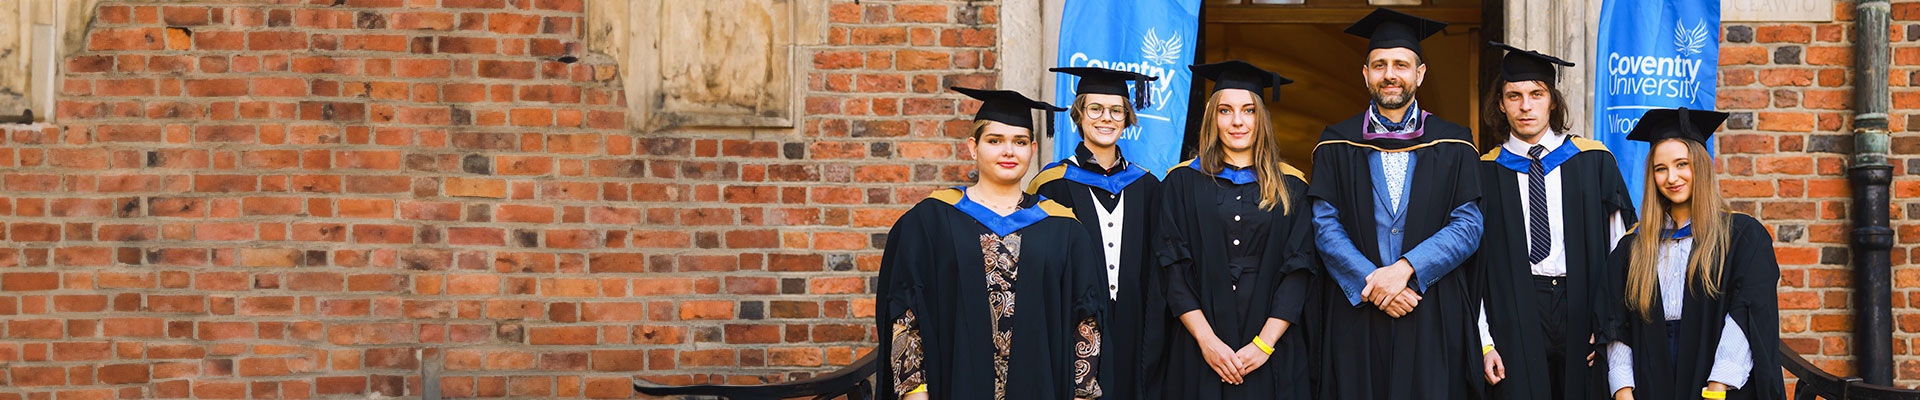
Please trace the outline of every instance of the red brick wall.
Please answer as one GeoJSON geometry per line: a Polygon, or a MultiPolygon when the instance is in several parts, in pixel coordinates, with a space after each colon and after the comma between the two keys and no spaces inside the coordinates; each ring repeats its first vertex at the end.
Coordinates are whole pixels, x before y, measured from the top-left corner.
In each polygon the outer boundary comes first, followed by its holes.
{"type": "MultiPolygon", "coordinates": [[[[1723,25],[1718,107],[1734,114],[1720,137],[1720,166],[1726,175],[1721,182],[1722,190],[1737,209],[1757,216],[1775,231],[1776,256],[1782,265],[1780,296],[1782,338],[1796,350],[1829,372],[1846,375],[1858,373],[1853,362],[1853,280],[1848,239],[1851,190],[1845,173],[1855,144],[1851,134],[1854,99],[1853,46],[1855,39],[1852,1],[1835,1],[1836,21],[1829,23],[1729,23],[1723,25]]],[[[1910,262],[1920,255],[1920,181],[1914,178],[1920,167],[1920,135],[1909,131],[1920,122],[1920,89],[1914,88],[1920,63],[1920,1],[1893,1],[1892,43],[1894,60],[1891,69],[1894,186],[1893,223],[1899,235],[1893,252],[1896,383],[1911,388],[1920,382],[1920,304],[1920,268],[1910,262]]]]}
{"type": "Polygon", "coordinates": [[[805,123],[796,129],[630,131],[618,70],[612,62],[557,63],[562,54],[597,60],[581,50],[583,0],[286,0],[213,3],[104,2],[84,43],[67,58],[56,126],[8,127],[0,140],[0,337],[0,398],[270,398],[420,396],[422,367],[444,369],[440,388],[447,397],[625,398],[635,375],[670,383],[776,381],[849,364],[871,343],[869,281],[887,225],[929,189],[960,181],[971,164],[956,160],[965,106],[945,85],[994,85],[997,9],[991,1],[831,2],[829,46],[802,49],[805,123]]]}
{"type": "Polygon", "coordinates": [[[945,88],[954,85],[989,87],[996,85],[996,2],[952,0],[902,2],[830,0],[825,46],[799,51],[806,73],[802,125],[791,131],[739,131],[683,130],[639,134],[650,175],[636,183],[636,199],[651,208],[650,228],[634,231],[634,246],[650,254],[648,279],[667,279],[694,292],[659,297],[664,308],[680,300],[678,320],[708,320],[666,323],[691,335],[677,344],[678,358],[650,364],[642,376],[658,382],[680,384],[730,377],[730,383],[758,383],[795,370],[829,371],[863,356],[872,346],[873,301],[868,286],[878,266],[886,232],[899,215],[935,188],[962,184],[973,163],[959,160],[974,106],[945,88]]]}
{"type": "MultiPolygon", "coordinates": [[[[6,128],[0,138],[0,362],[0,398],[216,398],[418,396],[422,366],[445,370],[441,388],[448,397],[628,397],[631,376],[666,382],[757,382],[799,377],[850,363],[872,340],[868,283],[893,218],[931,188],[963,182],[971,164],[957,160],[969,104],[944,91],[946,85],[995,85],[998,8],[990,1],[830,2],[826,46],[801,49],[804,118],[797,129],[629,131],[617,67],[582,52],[580,0],[360,0],[287,2],[108,2],[100,7],[84,47],[68,57],[57,126],[6,128]],[[554,62],[561,54],[587,58],[576,64],[554,62]]],[[[1726,24],[1720,106],[1738,115],[1722,137],[1724,192],[1775,229],[1783,268],[1783,338],[1833,372],[1850,373],[1850,294],[1845,244],[1851,89],[1851,2],[1838,2],[1840,21],[1822,24],[1726,24]]],[[[1894,88],[1897,359],[1903,386],[1920,384],[1920,270],[1907,261],[1920,256],[1920,136],[1906,132],[1919,109],[1920,1],[1894,4],[1894,88]]]]}

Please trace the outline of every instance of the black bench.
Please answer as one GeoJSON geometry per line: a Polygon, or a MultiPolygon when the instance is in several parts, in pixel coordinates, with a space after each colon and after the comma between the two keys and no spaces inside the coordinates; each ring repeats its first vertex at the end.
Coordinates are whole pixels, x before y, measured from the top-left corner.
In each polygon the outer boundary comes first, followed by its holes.
{"type": "Polygon", "coordinates": [[[634,385],[636,391],[642,394],[654,396],[674,396],[688,398],[703,398],[737,400],[766,400],[800,398],[809,398],[817,400],[833,399],[842,396],[849,400],[871,400],[874,388],[870,380],[876,373],[877,352],[870,352],[866,356],[845,367],[831,373],[804,380],[761,385],[708,385],[664,386],[636,379],[634,385]]]}
{"type": "MultiPolygon", "coordinates": [[[[673,396],[738,400],[766,400],[796,398],[831,399],[844,395],[849,400],[867,400],[873,397],[873,387],[870,381],[876,370],[877,354],[871,353],[843,369],[805,380],[763,385],[709,385],[665,386],[639,380],[635,380],[635,389],[640,393],[653,396],[673,396]]],[[[1783,366],[1799,380],[1795,385],[1795,400],[1920,400],[1920,390],[1870,384],[1857,377],[1839,377],[1826,372],[1813,365],[1783,342],[1778,346],[1783,366]]]]}

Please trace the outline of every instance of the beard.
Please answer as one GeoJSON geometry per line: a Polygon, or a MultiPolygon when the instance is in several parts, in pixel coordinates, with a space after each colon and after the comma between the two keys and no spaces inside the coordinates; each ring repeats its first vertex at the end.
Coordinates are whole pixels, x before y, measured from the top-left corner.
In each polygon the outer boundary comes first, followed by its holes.
{"type": "Polygon", "coordinates": [[[1386,109],[1400,109],[1405,107],[1414,99],[1417,92],[1416,88],[1403,83],[1398,86],[1403,90],[1400,94],[1390,96],[1383,93],[1379,85],[1369,85],[1369,90],[1373,102],[1381,108],[1386,109]]]}

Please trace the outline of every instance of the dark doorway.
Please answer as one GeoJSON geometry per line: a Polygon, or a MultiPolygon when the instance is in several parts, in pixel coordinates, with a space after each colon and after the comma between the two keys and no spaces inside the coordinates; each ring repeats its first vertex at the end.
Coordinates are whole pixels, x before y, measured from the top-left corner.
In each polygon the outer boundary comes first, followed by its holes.
{"type": "MultiPolygon", "coordinates": [[[[1323,128],[1362,112],[1369,99],[1360,70],[1366,56],[1366,40],[1341,33],[1344,28],[1376,8],[1365,0],[1206,0],[1201,7],[1200,63],[1240,59],[1296,80],[1282,89],[1279,101],[1273,104],[1275,132],[1288,162],[1304,170],[1311,168],[1310,152],[1323,128]]],[[[1390,8],[1450,23],[1445,31],[1421,43],[1429,70],[1417,96],[1423,109],[1449,121],[1479,130],[1479,97],[1485,86],[1481,67],[1489,61],[1482,56],[1487,36],[1497,36],[1497,27],[1484,27],[1487,14],[1497,15],[1498,1],[1469,0],[1417,0],[1418,4],[1390,8]]],[[[1203,91],[1197,89],[1188,124],[1196,129],[1205,99],[1203,91]]]]}

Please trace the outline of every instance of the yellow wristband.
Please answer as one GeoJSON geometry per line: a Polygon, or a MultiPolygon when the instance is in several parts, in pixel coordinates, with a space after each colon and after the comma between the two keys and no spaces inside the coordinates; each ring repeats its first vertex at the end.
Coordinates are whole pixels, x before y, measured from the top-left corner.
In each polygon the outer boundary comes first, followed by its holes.
{"type": "Polygon", "coordinates": [[[921,393],[927,391],[927,385],[923,384],[918,386],[912,390],[906,393],[907,394],[921,393]]]}
{"type": "Polygon", "coordinates": [[[1701,393],[1701,397],[1708,399],[1724,399],[1728,397],[1725,391],[1715,391],[1711,390],[1703,389],[1701,393]]]}
{"type": "Polygon", "coordinates": [[[1256,346],[1267,355],[1271,355],[1274,351],[1273,347],[1266,343],[1259,337],[1255,336],[1252,340],[1252,344],[1256,346]]]}
{"type": "Polygon", "coordinates": [[[1484,345],[1482,349],[1482,354],[1484,355],[1491,352],[1495,346],[1491,345],[1484,345]]]}

